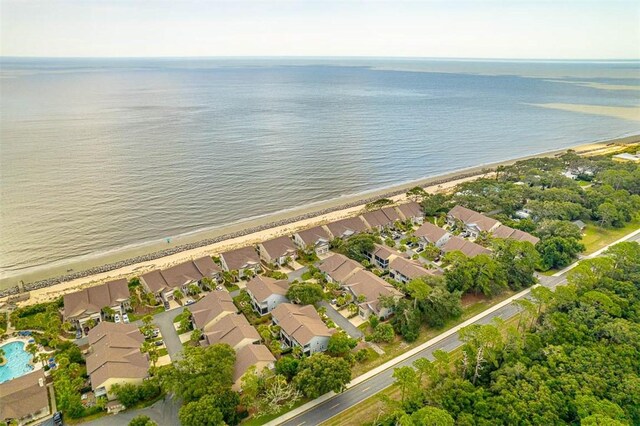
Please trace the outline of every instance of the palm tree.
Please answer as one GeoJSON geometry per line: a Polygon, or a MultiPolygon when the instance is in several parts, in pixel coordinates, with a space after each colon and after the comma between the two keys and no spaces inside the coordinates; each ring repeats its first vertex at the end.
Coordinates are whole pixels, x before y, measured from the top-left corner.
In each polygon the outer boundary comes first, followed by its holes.
{"type": "Polygon", "coordinates": [[[38,355],[39,360],[42,364],[43,368],[45,366],[47,361],[49,357],[49,354],[43,352],[38,355]]]}
{"type": "Polygon", "coordinates": [[[102,309],[102,313],[108,318],[112,318],[115,313],[115,312],[111,307],[107,306],[103,308],[102,309]]]}
{"type": "Polygon", "coordinates": [[[35,356],[38,351],[38,347],[37,345],[33,343],[29,343],[25,348],[25,349],[32,357],[32,359],[35,359],[35,356]]]}
{"type": "Polygon", "coordinates": [[[0,350],[0,364],[4,364],[6,360],[5,359],[5,352],[1,347],[0,350]]]}

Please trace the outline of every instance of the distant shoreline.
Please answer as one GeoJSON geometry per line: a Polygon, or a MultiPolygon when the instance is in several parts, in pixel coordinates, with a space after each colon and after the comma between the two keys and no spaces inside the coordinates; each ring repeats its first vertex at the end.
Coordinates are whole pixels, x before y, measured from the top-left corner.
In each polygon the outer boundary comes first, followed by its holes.
{"type": "MultiPolygon", "coordinates": [[[[480,177],[488,171],[502,165],[509,165],[529,158],[557,156],[571,149],[584,153],[599,151],[611,145],[621,145],[640,142],[640,134],[610,140],[578,145],[571,148],[559,149],[503,161],[472,167],[366,192],[315,203],[214,229],[176,237],[173,247],[144,253],[150,246],[142,246],[136,249],[143,252],[127,256],[127,253],[114,253],[110,259],[104,257],[87,260],[78,272],[64,273],[71,264],[18,275],[0,280],[0,285],[5,285],[9,288],[0,290],[0,297],[4,297],[30,291],[42,289],[74,281],[84,281],[80,285],[86,285],[90,280],[83,279],[123,270],[121,275],[134,275],[139,268],[130,268],[140,264],[140,268],[152,261],[167,259],[197,249],[207,249],[225,242],[235,242],[236,246],[244,244],[253,244],[252,239],[257,241],[276,236],[276,229],[294,224],[280,232],[311,226],[316,222],[323,223],[333,219],[329,216],[342,217],[354,213],[365,204],[380,198],[401,198],[406,191],[414,186],[431,187],[432,191],[456,181],[480,177]],[[24,281],[24,285],[18,285],[19,281],[24,281]],[[96,261],[105,263],[96,265],[96,261]],[[256,234],[264,234],[261,238],[256,234]],[[125,257],[118,260],[118,256],[125,257]]],[[[150,266],[161,267],[155,264],[150,266]]]]}

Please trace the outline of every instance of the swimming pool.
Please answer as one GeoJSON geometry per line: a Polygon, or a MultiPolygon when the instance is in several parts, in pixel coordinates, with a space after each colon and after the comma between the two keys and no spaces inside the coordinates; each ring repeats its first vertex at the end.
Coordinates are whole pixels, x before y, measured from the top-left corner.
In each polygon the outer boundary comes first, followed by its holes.
{"type": "Polygon", "coordinates": [[[14,378],[19,377],[33,370],[33,366],[29,364],[32,355],[25,351],[25,342],[21,341],[14,341],[0,347],[5,353],[4,357],[7,361],[6,365],[0,366],[0,384],[14,378]]]}

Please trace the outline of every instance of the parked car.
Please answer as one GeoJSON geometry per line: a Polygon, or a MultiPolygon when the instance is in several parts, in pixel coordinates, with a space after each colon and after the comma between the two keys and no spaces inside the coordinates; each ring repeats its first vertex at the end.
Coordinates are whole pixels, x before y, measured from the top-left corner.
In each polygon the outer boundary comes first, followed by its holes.
{"type": "Polygon", "coordinates": [[[61,426],[63,425],[63,421],[62,412],[58,411],[53,416],[53,421],[55,426],[61,426]]]}
{"type": "Polygon", "coordinates": [[[78,339],[82,338],[83,334],[81,329],[77,329],[76,332],[76,339],[78,339]]]}
{"type": "Polygon", "coordinates": [[[159,329],[154,329],[154,330],[149,332],[145,334],[146,339],[149,339],[158,337],[159,333],[159,329]]]}
{"type": "Polygon", "coordinates": [[[155,342],[155,345],[157,346],[161,346],[165,343],[161,340],[159,340],[155,342]]]}
{"type": "Polygon", "coordinates": [[[127,313],[124,313],[122,317],[123,322],[126,324],[130,323],[130,321],[127,313]]]}
{"type": "Polygon", "coordinates": [[[169,310],[170,309],[170,305],[168,301],[166,301],[165,300],[164,305],[165,310],[169,310]]]}
{"type": "Polygon", "coordinates": [[[187,299],[185,303],[186,305],[190,305],[196,302],[192,299],[187,299]]]}
{"type": "Polygon", "coordinates": [[[121,318],[119,314],[115,314],[114,318],[114,322],[116,323],[120,323],[121,322],[121,318]]]}

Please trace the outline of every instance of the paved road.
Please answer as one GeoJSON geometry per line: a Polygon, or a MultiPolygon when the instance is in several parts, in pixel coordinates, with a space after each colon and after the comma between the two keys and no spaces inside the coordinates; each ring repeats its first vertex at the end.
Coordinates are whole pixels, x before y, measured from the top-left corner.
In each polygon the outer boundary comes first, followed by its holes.
{"type": "MultiPolygon", "coordinates": [[[[267,425],[283,425],[288,426],[317,425],[333,417],[379,392],[393,384],[394,380],[392,376],[395,367],[409,366],[417,359],[425,357],[433,361],[432,353],[439,349],[449,352],[460,346],[461,343],[456,332],[426,348],[407,359],[350,388],[344,392],[336,395],[291,419],[286,421],[274,420],[267,425]]],[[[511,303],[483,317],[475,323],[480,324],[488,324],[495,318],[507,319],[515,315],[518,311],[518,307],[511,303]]],[[[568,267],[555,276],[539,276],[540,284],[554,290],[558,285],[562,285],[567,281],[564,273],[572,268],[568,267]]],[[[626,239],[630,241],[640,241],[640,233],[626,239]]],[[[599,251],[587,257],[599,256],[599,251]]],[[[528,292],[521,297],[528,297],[528,292]]]]}
{"type": "Polygon", "coordinates": [[[322,301],[318,304],[326,308],[326,315],[332,320],[350,336],[355,339],[359,339],[364,336],[363,332],[352,324],[349,320],[340,314],[332,305],[325,301],[322,301]]]}

